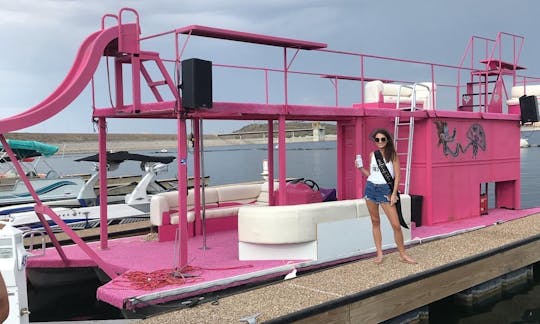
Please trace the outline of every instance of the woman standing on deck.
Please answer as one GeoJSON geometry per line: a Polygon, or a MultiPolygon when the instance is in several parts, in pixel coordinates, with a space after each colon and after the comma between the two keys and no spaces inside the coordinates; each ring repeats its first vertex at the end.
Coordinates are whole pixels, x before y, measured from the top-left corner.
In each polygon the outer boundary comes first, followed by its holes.
{"type": "Polygon", "coordinates": [[[385,129],[378,129],[373,132],[372,136],[378,150],[382,155],[386,167],[394,179],[393,191],[391,190],[382,173],[376,161],[375,152],[370,153],[369,169],[364,168],[360,155],[355,162],[356,166],[367,177],[367,181],[365,191],[366,204],[371,218],[373,235],[377,255],[374,261],[377,265],[383,261],[382,242],[382,237],[380,223],[379,204],[381,205],[391,224],[394,234],[394,238],[400,257],[400,261],[412,264],[417,262],[406,254],[403,237],[396,207],[398,200],[398,191],[400,175],[400,163],[390,133],[385,129]]]}

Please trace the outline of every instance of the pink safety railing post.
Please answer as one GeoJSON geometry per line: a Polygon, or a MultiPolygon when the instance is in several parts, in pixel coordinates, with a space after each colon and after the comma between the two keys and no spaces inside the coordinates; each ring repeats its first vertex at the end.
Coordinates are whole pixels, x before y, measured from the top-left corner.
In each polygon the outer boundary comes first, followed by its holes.
{"type": "Polygon", "coordinates": [[[131,8],[123,8],[119,10],[118,18],[119,24],[118,50],[118,51],[133,54],[137,54],[140,52],[140,48],[139,39],[140,29],[139,16],[137,11],[131,8]],[[135,39],[130,39],[131,43],[126,44],[126,40],[123,34],[123,30],[122,26],[123,26],[122,16],[124,12],[130,12],[134,14],[135,18],[135,22],[137,30],[136,31],[135,39]]]}
{"type": "Polygon", "coordinates": [[[338,84],[338,79],[336,76],[335,79],[330,81],[333,83],[335,92],[335,106],[338,107],[339,105],[339,101],[338,84]]]}
{"type": "MultiPolygon", "coordinates": [[[[194,167],[193,165],[195,183],[194,181],[194,208],[195,214],[196,234],[198,235],[202,234],[202,230],[201,207],[200,209],[201,203],[200,178],[201,174],[200,161],[201,150],[200,143],[200,137],[199,120],[196,118],[192,120],[193,147],[193,159],[194,167]]],[[[204,185],[204,178],[203,180],[203,187],[204,185]]]]}
{"type": "Polygon", "coordinates": [[[140,82],[141,68],[140,70],[141,65],[140,56],[131,56],[132,76],[132,86],[133,108],[133,113],[137,113],[140,111],[141,103],[141,86],[140,82]]]}
{"type": "Polygon", "coordinates": [[[100,246],[102,250],[108,249],[108,219],[107,178],[107,150],[106,145],[107,141],[106,132],[106,119],[103,117],[98,117],[98,155],[99,181],[100,185],[99,189],[100,231],[100,246]]]}
{"type": "Polygon", "coordinates": [[[435,96],[436,98],[435,79],[435,73],[434,68],[435,68],[433,64],[430,64],[431,72],[431,98],[430,98],[432,102],[431,103],[431,108],[432,110],[436,110],[435,103],[436,103],[435,96]]]}
{"type": "Polygon", "coordinates": [[[104,30],[105,28],[105,19],[107,18],[111,18],[115,19],[117,24],[119,23],[119,19],[117,15],[111,14],[106,14],[102,16],[101,23],[101,30],[104,30]]]}
{"type": "Polygon", "coordinates": [[[187,173],[187,153],[186,120],[182,113],[182,107],[178,106],[177,121],[177,156],[178,154],[177,163],[178,185],[178,201],[179,209],[178,213],[179,217],[178,227],[179,239],[178,254],[179,252],[178,267],[181,269],[187,265],[187,253],[188,249],[187,230],[187,182],[188,178],[187,173]]]}
{"type": "Polygon", "coordinates": [[[123,109],[124,105],[123,84],[123,66],[121,60],[115,59],[115,80],[116,108],[123,109]]]}
{"type": "Polygon", "coordinates": [[[273,124],[274,120],[270,119],[268,122],[268,141],[267,145],[268,155],[268,183],[269,205],[271,206],[275,205],[274,192],[274,126],[273,124]]]}
{"type": "Polygon", "coordinates": [[[287,205],[286,186],[286,119],[283,113],[279,115],[278,124],[278,148],[279,170],[279,205],[287,205]]]}
{"type": "Polygon", "coordinates": [[[361,55],[360,58],[360,67],[361,83],[360,81],[361,100],[362,108],[365,102],[365,82],[364,78],[365,74],[365,68],[364,70],[365,64],[365,60],[363,55],[361,55]]]}
{"type": "MultiPolygon", "coordinates": [[[[275,205],[274,192],[274,152],[273,119],[269,119],[267,125],[268,134],[267,143],[267,147],[268,179],[268,192],[269,198],[268,204],[271,206],[275,205]]],[[[265,103],[269,105],[269,90],[268,69],[264,69],[265,83],[265,103]]]]}
{"type": "Polygon", "coordinates": [[[268,69],[264,69],[265,83],[265,103],[268,104],[269,102],[269,88],[268,71],[269,73],[268,69]]]}
{"type": "Polygon", "coordinates": [[[279,205],[287,205],[286,184],[286,120],[285,115],[288,111],[288,77],[287,73],[288,69],[287,58],[287,49],[285,46],[283,49],[284,81],[284,111],[279,115],[278,124],[278,148],[279,170],[279,205]]]}

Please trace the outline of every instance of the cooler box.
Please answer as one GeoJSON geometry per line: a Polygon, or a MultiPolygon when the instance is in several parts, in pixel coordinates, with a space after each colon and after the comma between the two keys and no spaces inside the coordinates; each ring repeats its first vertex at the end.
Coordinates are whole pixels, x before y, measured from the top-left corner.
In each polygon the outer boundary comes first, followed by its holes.
{"type": "Polygon", "coordinates": [[[292,205],[309,203],[322,202],[322,195],[318,190],[316,191],[306,184],[301,182],[294,183],[288,182],[285,187],[286,188],[287,204],[279,204],[279,189],[274,191],[274,197],[276,205],[292,205]]]}

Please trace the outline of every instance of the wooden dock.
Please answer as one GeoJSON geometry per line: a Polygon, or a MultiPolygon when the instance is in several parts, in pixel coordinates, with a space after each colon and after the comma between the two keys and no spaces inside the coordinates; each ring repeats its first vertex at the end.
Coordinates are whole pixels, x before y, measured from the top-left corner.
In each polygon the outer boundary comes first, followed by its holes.
{"type": "Polygon", "coordinates": [[[425,243],[418,242],[407,250],[419,262],[416,266],[399,262],[397,253],[386,254],[382,265],[373,264],[372,259],[360,260],[309,273],[299,273],[295,279],[277,282],[239,292],[227,292],[204,296],[170,305],[172,312],[148,318],[144,322],[149,324],[182,323],[237,323],[242,319],[258,315],[256,323],[376,323],[390,319],[512,271],[540,261],[540,214],[425,243]]]}

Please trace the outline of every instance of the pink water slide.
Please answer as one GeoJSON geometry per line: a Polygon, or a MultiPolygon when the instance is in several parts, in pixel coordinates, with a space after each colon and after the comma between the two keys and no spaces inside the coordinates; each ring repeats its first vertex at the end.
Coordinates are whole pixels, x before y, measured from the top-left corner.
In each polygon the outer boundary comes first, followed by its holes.
{"type": "Polygon", "coordinates": [[[88,84],[94,74],[103,55],[116,52],[120,33],[124,35],[130,33],[137,35],[138,28],[137,24],[124,24],[101,30],[89,35],[80,47],[70,70],[65,78],[55,91],[40,103],[33,107],[19,114],[9,117],[0,120],[0,134],[4,134],[8,132],[20,130],[37,124],[46,120],[57,114],[64,109],[79,96],[79,95],[88,84]]]}

